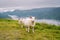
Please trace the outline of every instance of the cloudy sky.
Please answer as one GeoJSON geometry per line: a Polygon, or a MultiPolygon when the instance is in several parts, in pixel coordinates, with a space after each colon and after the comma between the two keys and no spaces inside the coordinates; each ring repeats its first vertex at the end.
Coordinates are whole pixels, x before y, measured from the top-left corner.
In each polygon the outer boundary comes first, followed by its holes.
{"type": "Polygon", "coordinates": [[[60,0],[0,0],[0,10],[7,9],[29,9],[36,8],[49,7],[60,7],[60,0]]]}

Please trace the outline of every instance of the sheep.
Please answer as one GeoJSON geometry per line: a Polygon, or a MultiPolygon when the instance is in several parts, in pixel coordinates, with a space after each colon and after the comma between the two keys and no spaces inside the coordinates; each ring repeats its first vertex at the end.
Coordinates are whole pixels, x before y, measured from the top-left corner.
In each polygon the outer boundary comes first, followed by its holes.
{"type": "Polygon", "coordinates": [[[28,17],[26,18],[20,18],[19,22],[21,25],[22,28],[24,24],[25,28],[26,26],[26,31],[29,32],[31,26],[32,28],[33,33],[34,31],[35,21],[35,17],[28,17]]]}
{"type": "Polygon", "coordinates": [[[23,27],[24,21],[23,23],[24,19],[25,18],[21,18],[19,19],[18,20],[18,21],[21,26],[22,29],[23,27]]]}

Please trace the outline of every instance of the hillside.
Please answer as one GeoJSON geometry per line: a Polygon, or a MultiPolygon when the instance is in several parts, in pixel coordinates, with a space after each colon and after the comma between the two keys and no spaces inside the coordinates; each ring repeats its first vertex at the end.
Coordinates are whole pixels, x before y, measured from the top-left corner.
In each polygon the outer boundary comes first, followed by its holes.
{"type": "Polygon", "coordinates": [[[15,15],[19,17],[23,17],[30,16],[34,16],[39,19],[53,19],[60,20],[60,7],[52,7],[50,8],[38,8],[27,10],[19,10],[17,9],[11,12],[11,11],[4,12],[0,13],[0,18],[11,18],[7,15],[15,15]]]}
{"type": "Polygon", "coordinates": [[[4,19],[0,19],[0,40],[60,40],[60,26],[53,25],[49,25],[44,23],[36,23],[35,28],[35,32],[33,33],[30,29],[30,32],[29,33],[25,31],[25,28],[21,28],[19,24],[18,25],[18,21],[14,20],[4,19]]]}

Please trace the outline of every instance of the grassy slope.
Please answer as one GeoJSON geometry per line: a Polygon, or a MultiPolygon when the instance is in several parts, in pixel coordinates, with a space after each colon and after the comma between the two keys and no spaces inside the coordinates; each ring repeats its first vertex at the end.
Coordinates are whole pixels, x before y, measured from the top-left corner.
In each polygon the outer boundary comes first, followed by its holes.
{"type": "Polygon", "coordinates": [[[31,29],[29,33],[25,31],[25,28],[21,28],[19,24],[18,25],[18,21],[10,20],[4,19],[0,19],[0,40],[60,40],[60,26],[50,25],[42,23],[36,23],[35,30],[35,31],[36,32],[32,33],[31,29]]]}

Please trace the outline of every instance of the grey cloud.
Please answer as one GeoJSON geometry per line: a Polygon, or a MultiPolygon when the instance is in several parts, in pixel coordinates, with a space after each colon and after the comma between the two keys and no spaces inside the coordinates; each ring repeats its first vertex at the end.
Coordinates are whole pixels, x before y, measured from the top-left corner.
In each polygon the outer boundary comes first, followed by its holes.
{"type": "Polygon", "coordinates": [[[0,0],[0,8],[5,7],[39,7],[46,6],[44,7],[49,6],[60,6],[60,0],[0,0]]]}

